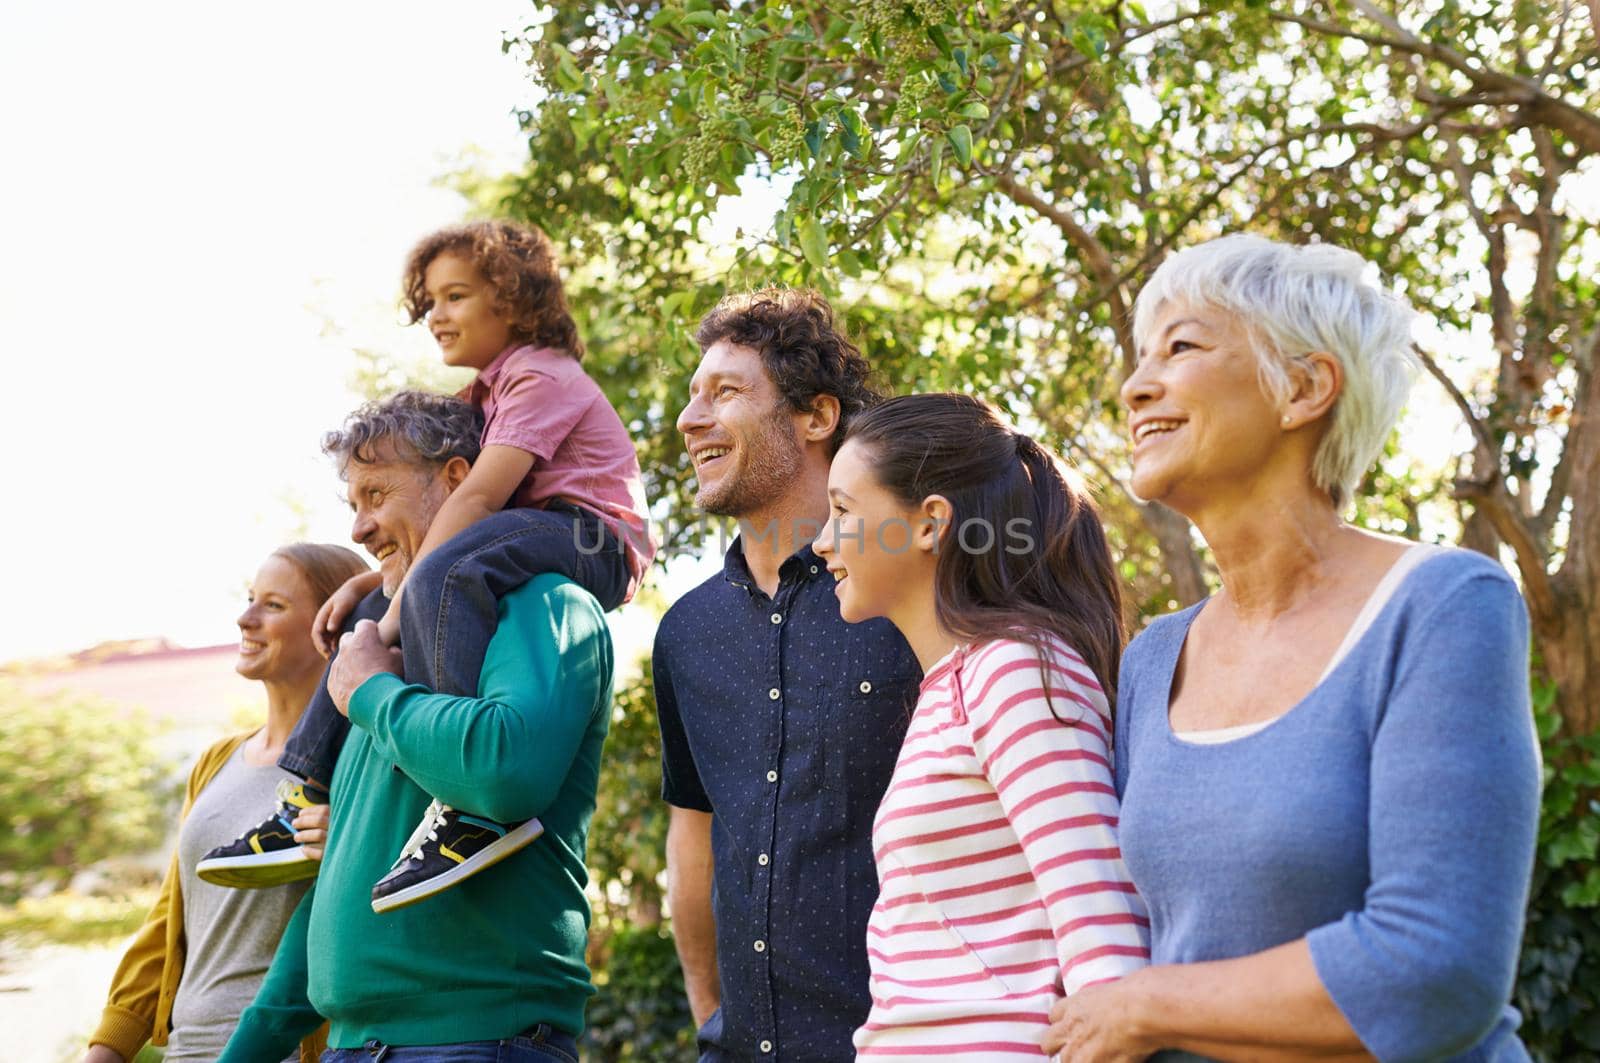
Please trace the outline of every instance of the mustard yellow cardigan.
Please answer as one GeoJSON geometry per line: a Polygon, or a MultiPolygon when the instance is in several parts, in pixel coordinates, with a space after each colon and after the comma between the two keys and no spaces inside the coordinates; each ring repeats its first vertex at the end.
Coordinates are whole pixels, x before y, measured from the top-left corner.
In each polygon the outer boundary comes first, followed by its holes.
{"type": "MultiPolygon", "coordinates": [[[[160,1047],[168,1042],[172,1004],[183,972],[185,958],[184,919],[176,850],[154,905],[117,968],[99,1026],[90,1038],[90,1044],[104,1044],[130,1061],[148,1041],[160,1047]]],[[[253,731],[224,738],[202,753],[189,777],[180,820],[187,817],[195,798],[253,731]]],[[[315,1063],[325,1047],[328,1028],[326,1023],[301,1043],[301,1063],[315,1063]]]]}

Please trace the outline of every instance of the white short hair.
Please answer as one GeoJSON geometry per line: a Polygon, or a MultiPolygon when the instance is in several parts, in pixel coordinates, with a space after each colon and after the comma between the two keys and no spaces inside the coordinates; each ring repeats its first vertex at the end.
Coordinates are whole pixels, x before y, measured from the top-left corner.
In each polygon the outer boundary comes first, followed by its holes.
{"type": "Polygon", "coordinates": [[[1134,315],[1134,340],[1143,351],[1161,307],[1172,302],[1211,306],[1238,315],[1252,339],[1264,395],[1281,406],[1293,391],[1292,371],[1308,352],[1325,351],[1338,359],[1344,372],[1343,389],[1331,413],[1332,420],[1312,462],[1315,481],[1341,509],[1381,450],[1400,415],[1418,366],[1411,347],[1411,328],[1416,313],[1405,299],[1376,285],[1376,269],[1356,253],[1319,242],[1297,247],[1249,234],[1234,234],[1203,243],[1168,257],[1138,294],[1134,315]]]}

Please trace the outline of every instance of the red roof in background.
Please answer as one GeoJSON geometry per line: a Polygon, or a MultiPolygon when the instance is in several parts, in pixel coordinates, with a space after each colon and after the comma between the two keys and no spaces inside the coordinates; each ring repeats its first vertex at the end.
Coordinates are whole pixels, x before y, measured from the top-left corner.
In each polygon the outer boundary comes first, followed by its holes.
{"type": "Polygon", "coordinates": [[[56,660],[9,666],[0,672],[20,682],[24,688],[47,692],[69,690],[102,698],[129,712],[142,708],[156,718],[171,721],[181,727],[215,727],[226,723],[237,707],[265,703],[261,685],[241,677],[233,669],[237,643],[205,647],[179,647],[162,638],[105,643],[56,660]]]}

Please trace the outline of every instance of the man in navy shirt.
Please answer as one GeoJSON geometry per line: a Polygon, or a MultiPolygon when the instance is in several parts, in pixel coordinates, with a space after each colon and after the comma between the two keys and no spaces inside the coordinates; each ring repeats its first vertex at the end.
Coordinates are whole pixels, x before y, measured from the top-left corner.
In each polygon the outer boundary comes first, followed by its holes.
{"type": "Polygon", "coordinates": [[[828,304],[812,292],[772,289],[727,298],[702,321],[695,335],[704,352],[678,423],[696,471],[700,510],[737,518],[741,533],[726,553],[723,570],[677,601],[659,626],[652,662],[663,743],[663,796],[672,806],[668,839],[669,895],[676,940],[704,1060],[853,1060],[852,1035],[869,1011],[866,924],[878,892],[870,839],[873,818],[890,778],[921,680],[917,660],[897,631],[884,619],[849,626],[840,618],[832,577],[808,545],[829,517],[827,470],[852,415],[879,398],[868,385],[869,365],[836,324],[828,304]]]}

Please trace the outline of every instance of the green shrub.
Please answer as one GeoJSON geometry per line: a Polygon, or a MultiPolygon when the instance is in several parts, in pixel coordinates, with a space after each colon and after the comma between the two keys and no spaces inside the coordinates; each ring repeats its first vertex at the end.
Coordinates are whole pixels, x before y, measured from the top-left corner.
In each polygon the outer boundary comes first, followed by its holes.
{"type": "Polygon", "coordinates": [[[655,1061],[694,1060],[694,1027],[674,946],[663,915],[666,828],[670,810],[660,797],[660,743],[649,660],[645,660],[642,673],[617,691],[587,851],[594,886],[595,918],[590,941],[589,960],[598,992],[590,1002],[586,1017],[585,1058],[608,1061],[635,1060],[655,1061]]]}
{"type": "Polygon", "coordinates": [[[605,970],[596,974],[598,993],[588,1004],[584,1045],[584,1058],[608,1061],[691,1062],[696,1059],[693,1023],[674,946],[666,925],[651,927],[627,927],[619,929],[607,940],[605,970]]]}
{"type": "Polygon", "coordinates": [[[1560,734],[1560,718],[1552,710],[1554,687],[1535,681],[1534,692],[1535,714],[1544,750],[1545,780],[1538,849],[1514,1003],[1524,1016],[1520,1034],[1533,1056],[1544,1063],[1600,1057],[1600,864],[1596,861],[1600,838],[1600,735],[1573,737],[1560,734]]]}
{"type": "Polygon", "coordinates": [[[142,718],[129,718],[104,702],[70,693],[34,693],[15,681],[0,681],[0,903],[10,901],[40,882],[64,883],[73,873],[106,857],[142,851],[159,844],[174,814],[170,767],[150,743],[154,728],[142,718]]]}

